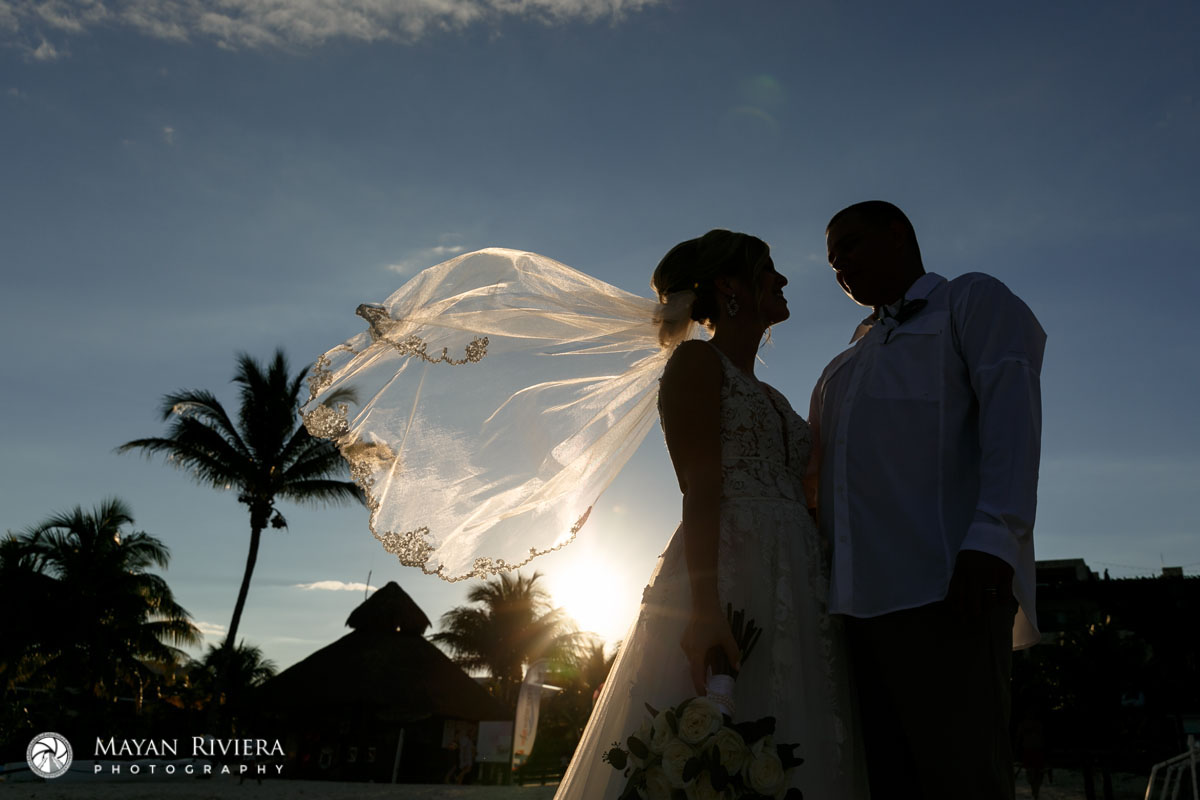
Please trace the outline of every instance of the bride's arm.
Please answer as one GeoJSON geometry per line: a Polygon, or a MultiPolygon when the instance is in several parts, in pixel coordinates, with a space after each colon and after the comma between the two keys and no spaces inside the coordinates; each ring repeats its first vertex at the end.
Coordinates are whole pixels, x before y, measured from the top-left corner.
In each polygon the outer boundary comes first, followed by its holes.
{"type": "Polygon", "coordinates": [[[722,374],[719,358],[706,343],[695,341],[681,344],[671,358],[664,372],[660,390],[660,405],[665,439],[683,495],[682,532],[691,588],[692,604],[691,617],[681,644],[690,662],[693,681],[698,693],[703,693],[706,681],[706,654],[713,647],[721,647],[735,670],[739,665],[739,652],[717,593],[717,563],[721,482],[720,393],[722,374]]]}

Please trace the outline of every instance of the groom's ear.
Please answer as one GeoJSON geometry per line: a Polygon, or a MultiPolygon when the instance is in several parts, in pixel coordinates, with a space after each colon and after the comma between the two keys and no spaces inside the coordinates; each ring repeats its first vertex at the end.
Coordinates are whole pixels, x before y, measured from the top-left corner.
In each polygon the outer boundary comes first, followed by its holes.
{"type": "Polygon", "coordinates": [[[911,244],[915,243],[915,240],[902,223],[897,220],[892,220],[889,225],[889,244],[892,251],[897,257],[901,257],[909,251],[911,244]]]}

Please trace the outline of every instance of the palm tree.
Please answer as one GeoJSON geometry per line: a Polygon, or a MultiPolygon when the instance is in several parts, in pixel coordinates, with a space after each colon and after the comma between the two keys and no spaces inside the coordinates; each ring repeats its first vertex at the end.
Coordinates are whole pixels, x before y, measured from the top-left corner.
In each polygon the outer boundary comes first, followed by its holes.
{"type": "MultiPolygon", "coordinates": [[[[184,390],[164,396],[160,407],[162,421],[170,423],[165,436],[128,441],[117,451],[141,450],[145,455],[163,454],[170,465],[191,470],[196,481],[220,490],[237,489],[237,500],[247,506],[250,517],[250,543],[243,576],[222,650],[233,650],[264,531],[267,526],[286,528],[286,520],[275,507],[279,498],[310,505],[362,501],[361,494],[353,482],[334,479],[349,470],[333,442],[312,437],[299,421],[300,393],[308,367],[292,376],[284,352],[277,350],[272,361],[264,367],[245,353],[239,354],[233,382],[240,387],[240,405],[236,426],[214,395],[206,390],[184,390]]],[[[355,400],[351,390],[333,391],[326,401],[329,405],[355,400]]]]}
{"type": "Polygon", "coordinates": [[[495,681],[498,699],[510,706],[514,705],[525,665],[541,657],[555,657],[573,646],[578,636],[573,622],[561,608],[551,608],[549,595],[538,584],[540,572],[524,578],[519,572],[514,575],[506,573],[472,586],[468,594],[468,602],[476,605],[459,606],[445,613],[440,620],[442,630],[430,637],[433,642],[446,647],[459,665],[469,671],[486,671],[495,681]]]}
{"type": "Polygon", "coordinates": [[[50,605],[56,601],[54,592],[55,580],[42,572],[42,560],[31,546],[27,536],[8,532],[0,542],[0,608],[8,611],[0,616],[0,729],[13,727],[9,712],[18,713],[19,704],[11,694],[18,685],[25,683],[44,661],[45,655],[44,639],[53,626],[48,624],[47,616],[56,614],[50,605]]]}
{"type": "Polygon", "coordinates": [[[121,529],[134,523],[130,508],[118,498],[109,498],[89,513],[79,507],[53,516],[4,543],[2,572],[30,570],[41,578],[24,582],[35,594],[22,600],[24,606],[38,610],[39,631],[29,643],[38,656],[34,678],[42,677],[60,688],[82,688],[87,696],[112,698],[119,686],[131,686],[139,696],[153,676],[145,661],[175,661],[183,656],[177,646],[199,644],[201,636],[163,578],[146,570],[154,566],[166,569],[170,551],[160,540],[144,532],[123,533],[121,529]]]}
{"type": "Polygon", "coordinates": [[[223,647],[210,645],[202,659],[197,662],[189,677],[194,696],[204,705],[213,702],[226,705],[236,714],[243,709],[255,689],[277,674],[277,666],[274,661],[266,658],[260,647],[247,644],[244,639],[231,653],[224,690],[218,689],[217,679],[225,654],[223,647]]]}
{"type": "Polygon", "coordinates": [[[619,651],[619,643],[609,651],[603,639],[594,635],[585,635],[576,647],[567,652],[552,665],[551,680],[564,691],[555,697],[577,697],[585,711],[584,722],[595,699],[594,695],[605,683],[619,651]]]}
{"type": "Polygon", "coordinates": [[[564,756],[568,759],[572,756],[593,709],[600,689],[606,681],[618,654],[619,643],[610,650],[599,636],[583,634],[574,648],[568,649],[552,662],[548,682],[561,690],[545,699],[534,750],[530,758],[544,764],[559,764],[564,756]]]}
{"type": "MultiPolygon", "coordinates": [[[[251,688],[258,687],[277,674],[277,666],[274,661],[266,658],[260,647],[247,644],[244,640],[235,648],[232,673],[239,688],[251,688]]],[[[210,672],[217,662],[218,648],[210,645],[202,661],[203,664],[210,672]]]]}

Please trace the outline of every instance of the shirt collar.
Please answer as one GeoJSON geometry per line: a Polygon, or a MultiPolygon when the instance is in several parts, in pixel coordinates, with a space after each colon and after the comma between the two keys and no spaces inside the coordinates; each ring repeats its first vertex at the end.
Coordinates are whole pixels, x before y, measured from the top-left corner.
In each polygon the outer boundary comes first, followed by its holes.
{"type": "MultiPolygon", "coordinates": [[[[917,279],[908,289],[901,300],[891,307],[894,313],[895,308],[905,301],[918,299],[927,300],[937,286],[947,280],[936,273],[926,272],[917,279]]],[[[850,340],[851,345],[864,336],[878,321],[877,315],[874,311],[860,322],[850,340]]]]}

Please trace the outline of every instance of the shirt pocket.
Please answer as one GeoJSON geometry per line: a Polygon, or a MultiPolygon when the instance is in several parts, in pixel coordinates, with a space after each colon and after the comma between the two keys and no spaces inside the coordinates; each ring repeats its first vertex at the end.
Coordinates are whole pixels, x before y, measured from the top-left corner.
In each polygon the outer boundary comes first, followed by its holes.
{"type": "Polygon", "coordinates": [[[873,398],[920,401],[935,403],[939,401],[944,377],[945,339],[949,317],[948,312],[938,311],[921,315],[887,332],[875,351],[872,367],[865,380],[864,393],[873,398]]]}

